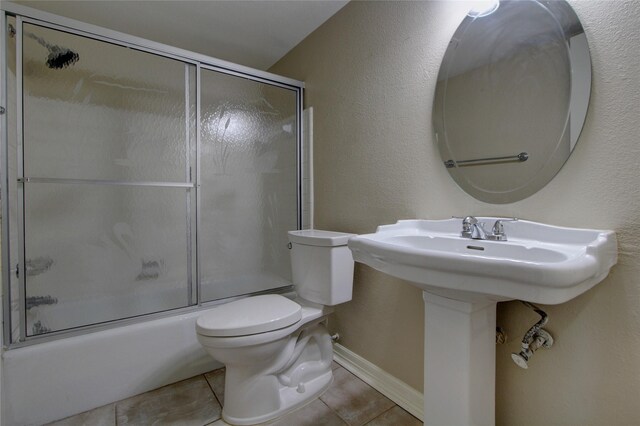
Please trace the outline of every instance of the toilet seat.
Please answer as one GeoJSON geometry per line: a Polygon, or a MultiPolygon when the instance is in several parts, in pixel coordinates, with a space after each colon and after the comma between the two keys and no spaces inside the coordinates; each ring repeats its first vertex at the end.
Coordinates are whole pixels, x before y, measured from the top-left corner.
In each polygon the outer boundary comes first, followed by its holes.
{"type": "Polygon", "coordinates": [[[321,321],[334,310],[331,307],[321,306],[310,304],[306,301],[297,298],[296,301],[302,308],[302,316],[301,320],[291,325],[275,330],[254,334],[239,336],[208,336],[200,333],[201,328],[198,328],[196,333],[199,341],[203,346],[213,348],[236,348],[264,344],[268,342],[272,342],[290,335],[299,329],[312,323],[321,321]]]}
{"type": "Polygon", "coordinates": [[[217,337],[231,337],[244,336],[268,332],[288,327],[297,323],[302,319],[302,307],[297,303],[283,296],[274,294],[267,294],[250,297],[221,305],[212,309],[207,313],[199,317],[196,322],[197,333],[204,336],[217,337]]]}

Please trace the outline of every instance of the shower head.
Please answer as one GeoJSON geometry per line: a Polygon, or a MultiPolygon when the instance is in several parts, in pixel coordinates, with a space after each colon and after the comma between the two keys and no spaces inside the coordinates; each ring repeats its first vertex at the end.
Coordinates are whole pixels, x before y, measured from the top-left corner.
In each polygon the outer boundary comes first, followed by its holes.
{"type": "MultiPolygon", "coordinates": [[[[50,44],[41,37],[29,32],[24,31],[24,35],[36,41],[49,51],[46,61],[47,66],[52,69],[60,69],[65,68],[74,64],[79,60],[79,54],[65,47],[50,44]]],[[[11,37],[15,36],[16,30],[12,25],[9,25],[9,31],[11,37]]]]}
{"type": "Polygon", "coordinates": [[[55,45],[49,45],[47,47],[49,51],[46,62],[47,66],[52,69],[61,69],[67,67],[76,63],[79,59],[79,54],[67,48],[55,45]]]}

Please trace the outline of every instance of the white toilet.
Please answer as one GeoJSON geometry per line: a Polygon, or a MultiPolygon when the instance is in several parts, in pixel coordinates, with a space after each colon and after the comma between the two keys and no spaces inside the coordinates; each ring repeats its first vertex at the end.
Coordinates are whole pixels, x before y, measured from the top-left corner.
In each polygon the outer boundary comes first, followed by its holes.
{"type": "Polygon", "coordinates": [[[222,416],[226,422],[236,425],[252,425],[278,417],[311,401],[327,389],[333,379],[331,365],[333,354],[331,340],[323,322],[332,311],[329,307],[351,300],[354,262],[346,241],[354,234],[315,230],[290,231],[292,276],[297,295],[294,300],[275,294],[254,296],[221,305],[206,312],[197,319],[196,326],[198,340],[214,358],[226,365],[225,390],[222,416]]]}

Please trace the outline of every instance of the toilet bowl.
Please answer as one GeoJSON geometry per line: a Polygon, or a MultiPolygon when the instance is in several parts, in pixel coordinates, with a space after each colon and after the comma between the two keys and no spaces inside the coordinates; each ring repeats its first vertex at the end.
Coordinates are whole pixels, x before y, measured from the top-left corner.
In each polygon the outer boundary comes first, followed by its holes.
{"type": "Polygon", "coordinates": [[[290,232],[293,283],[297,294],[295,299],[273,294],[253,296],[218,306],[202,314],[195,323],[198,340],[213,358],[225,364],[225,393],[222,416],[227,423],[238,425],[251,425],[267,421],[283,415],[313,400],[328,388],[333,379],[331,365],[333,354],[331,339],[326,328],[326,318],[332,311],[331,306],[351,300],[353,277],[353,259],[346,243],[351,234],[312,230],[290,232]]]}

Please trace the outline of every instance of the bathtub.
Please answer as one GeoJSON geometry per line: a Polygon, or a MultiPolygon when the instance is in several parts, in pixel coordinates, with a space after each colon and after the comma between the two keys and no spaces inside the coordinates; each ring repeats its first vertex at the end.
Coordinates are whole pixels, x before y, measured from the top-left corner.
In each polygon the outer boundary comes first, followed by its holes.
{"type": "Polygon", "coordinates": [[[204,312],[199,310],[182,314],[142,322],[5,351],[3,355],[3,385],[2,389],[3,405],[3,423],[9,425],[34,425],[46,423],[107,404],[221,367],[222,365],[211,358],[197,341],[195,330],[195,319],[204,312]]]}

